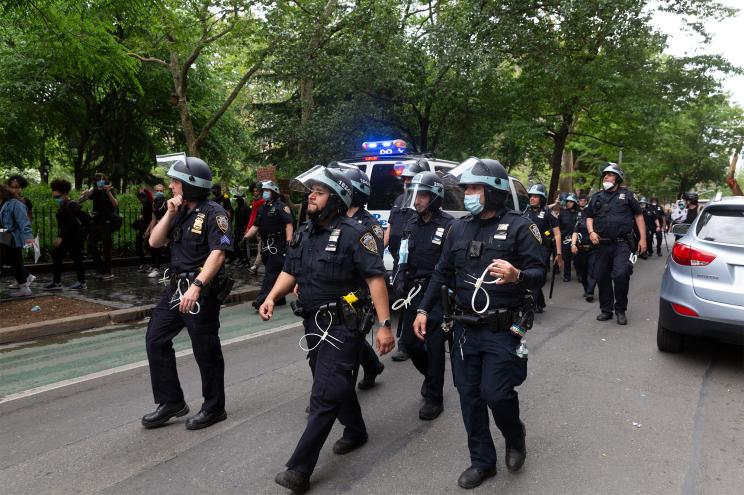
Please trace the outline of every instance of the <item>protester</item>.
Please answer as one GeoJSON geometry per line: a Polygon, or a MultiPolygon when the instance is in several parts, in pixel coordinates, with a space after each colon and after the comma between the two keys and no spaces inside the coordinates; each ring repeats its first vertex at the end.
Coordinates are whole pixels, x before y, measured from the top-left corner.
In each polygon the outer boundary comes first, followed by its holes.
{"type": "Polygon", "coordinates": [[[79,290],[87,289],[83,260],[83,247],[85,236],[90,227],[90,216],[80,208],[79,203],[70,200],[69,195],[71,188],[70,182],[62,179],[55,179],[50,183],[53,198],[59,206],[56,216],[58,228],[58,237],[54,239],[52,252],[53,266],[53,281],[44,286],[44,290],[62,290],[61,276],[63,269],[63,257],[68,253],[74,264],[77,277],[77,282],[70,287],[70,289],[79,290]]]}
{"type": "Polygon", "coordinates": [[[147,274],[149,278],[156,278],[160,276],[160,269],[168,244],[160,247],[152,247],[149,243],[149,238],[152,231],[157,224],[163,217],[167,211],[167,204],[163,184],[158,183],[154,187],[155,192],[152,203],[152,217],[148,228],[145,234],[145,242],[149,247],[152,259],[151,271],[147,274]]]}
{"type": "Polygon", "coordinates": [[[25,204],[19,199],[14,191],[5,185],[0,185],[0,228],[4,229],[4,234],[1,238],[3,242],[4,259],[12,268],[15,279],[18,285],[18,289],[10,294],[11,297],[23,297],[32,295],[30,287],[35,278],[26,269],[23,262],[22,251],[24,244],[33,244],[33,237],[31,225],[25,204]]]}
{"type": "Polygon", "coordinates": [[[139,259],[139,271],[150,271],[146,265],[145,250],[145,237],[152,220],[153,204],[153,195],[148,189],[142,188],[137,193],[137,198],[140,202],[142,206],[141,213],[138,219],[132,223],[132,227],[136,232],[135,246],[137,255],[139,259]]]}
{"type": "Polygon", "coordinates": [[[84,192],[80,197],[79,203],[90,199],[93,203],[92,228],[88,238],[88,249],[96,265],[97,277],[107,281],[114,278],[111,268],[112,264],[112,234],[114,230],[112,222],[116,221],[115,217],[118,201],[114,191],[106,176],[97,172],[94,176],[94,187],[84,192]]]}

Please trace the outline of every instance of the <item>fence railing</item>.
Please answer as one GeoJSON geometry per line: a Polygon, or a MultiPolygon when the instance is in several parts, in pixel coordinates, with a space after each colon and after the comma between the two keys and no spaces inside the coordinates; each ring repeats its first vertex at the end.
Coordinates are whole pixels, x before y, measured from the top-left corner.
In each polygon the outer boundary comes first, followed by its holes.
{"type": "MultiPolygon", "coordinates": [[[[53,242],[59,232],[56,218],[57,208],[34,208],[33,214],[32,227],[34,235],[38,236],[41,252],[39,263],[51,261],[51,253],[53,242]]],[[[128,257],[136,255],[136,237],[137,231],[131,227],[132,223],[140,217],[141,209],[137,208],[122,209],[118,213],[123,217],[122,228],[113,234],[112,245],[112,257],[128,257]]],[[[33,250],[24,250],[25,263],[33,263],[33,250]]],[[[87,241],[84,246],[84,251],[87,256],[87,241]]]]}

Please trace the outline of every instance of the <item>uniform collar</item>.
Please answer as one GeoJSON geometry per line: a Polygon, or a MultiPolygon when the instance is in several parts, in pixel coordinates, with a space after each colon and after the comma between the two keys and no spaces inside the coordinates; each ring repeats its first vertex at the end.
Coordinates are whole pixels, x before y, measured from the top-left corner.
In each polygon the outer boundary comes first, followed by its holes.
{"type": "Polygon", "coordinates": [[[342,215],[338,214],[328,222],[325,226],[321,226],[313,221],[310,221],[311,225],[311,232],[317,233],[323,230],[327,230],[327,231],[331,232],[335,229],[342,219],[342,215]]]}

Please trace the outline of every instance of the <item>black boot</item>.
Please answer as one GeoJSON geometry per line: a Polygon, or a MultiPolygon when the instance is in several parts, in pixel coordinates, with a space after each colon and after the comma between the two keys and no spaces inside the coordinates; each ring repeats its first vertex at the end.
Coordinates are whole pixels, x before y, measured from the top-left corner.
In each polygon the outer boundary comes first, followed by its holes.
{"type": "Polygon", "coordinates": [[[142,417],[142,425],[146,428],[155,428],[163,425],[173,417],[180,417],[186,415],[189,411],[188,405],[183,401],[176,403],[166,403],[160,404],[154,412],[147,414],[142,417]]]}
{"type": "Polygon", "coordinates": [[[624,311],[616,311],[617,323],[620,325],[627,325],[627,318],[624,311]]]}
{"type": "Polygon", "coordinates": [[[218,422],[225,420],[227,416],[224,409],[216,412],[208,412],[201,410],[195,415],[190,418],[186,421],[186,429],[193,430],[202,429],[210,426],[218,422]]]}
{"type": "Polygon", "coordinates": [[[519,471],[522,467],[526,458],[526,444],[525,440],[526,434],[526,430],[523,423],[522,428],[523,432],[522,436],[511,442],[506,442],[506,449],[505,462],[508,470],[513,473],[519,471]]]}
{"type": "Polygon", "coordinates": [[[457,482],[460,487],[466,489],[471,489],[478,486],[486,479],[496,475],[497,471],[495,466],[489,469],[485,469],[485,470],[477,468],[471,466],[460,475],[457,482]]]}
{"type": "Polygon", "coordinates": [[[294,492],[303,493],[309,489],[309,475],[289,469],[276,475],[275,480],[276,483],[294,492]]]}
{"type": "Polygon", "coordinates": [[[358,383],[358,388],[361,390],[366,390],[370,389],[375,386],[375,381],[376,377],[380,375],[384,370],[384,365],[379,361],[377,368],[375,372],[369,373],[365,370],[363,379],[358,383]]]}
{"type": "Polygon", "coordinates": [[[596,318],[599,321],[608,321],[608,320],[612,319],[613,315],[612,313],[601,312],[596,318]]]}
{"type": "Polygon", "coordinates": [[[359,439],[350,439],[342,438],[335,442],[333,446],[333,452],[338,455],[344,455],[353,451],[359,448],[365,444],[369,437],[365,434],[365,436],[359,439]]]}
{"type": "Polygon", "coordinates": [[[420,409],[419,413],[419,417],[421,420],[430,421],[435,419],[442,413],[443,409],[443,405],[440,403],[438,403],[427,400],[424,404],[420,409]]]}

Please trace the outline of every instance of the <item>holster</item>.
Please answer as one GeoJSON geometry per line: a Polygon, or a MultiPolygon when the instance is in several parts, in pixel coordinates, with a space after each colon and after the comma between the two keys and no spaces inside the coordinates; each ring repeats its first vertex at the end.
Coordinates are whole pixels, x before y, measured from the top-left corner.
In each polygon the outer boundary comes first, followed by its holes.
{"type": "Polygon", "coordinates": [[[479,314],[456,306],[453,318],[454,321],[458,321],[465,324],[478,326],[483,325],[487,325],[489,330],[492,332],[508,331],[510,327],[518,318],[520,313],[519,309],[500,308],[487,310],[484,314],[479,314]]]}

